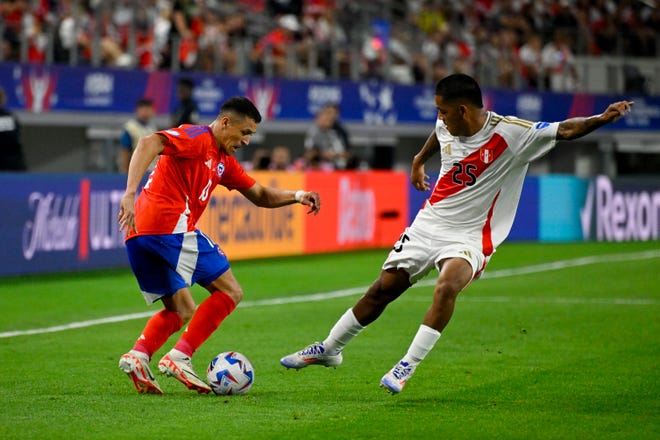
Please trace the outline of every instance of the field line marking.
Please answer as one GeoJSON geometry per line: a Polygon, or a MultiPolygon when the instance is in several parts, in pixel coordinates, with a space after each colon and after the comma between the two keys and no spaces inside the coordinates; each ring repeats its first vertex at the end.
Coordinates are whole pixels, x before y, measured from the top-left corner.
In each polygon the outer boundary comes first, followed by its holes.
{"type": "MultiPolygon", "coordinates": [[[[535,297],[499,296],[485,297],[471,296],[467,294],[459,297],[458,301],[462,302],[481,303],[516,303],[539,304],[555,304],[562,305],[571,304],[582,305],[586,304],[599,305],[660,305],[660,300],[649,298],[586,298],[564,297],[535,297]]],[[[430,298],[403,296],[400,301],[419,302],[430,302],[430,298]]]]}
{"type": "MultiPolygon", "coordinates": [[[[561,269],[609,262],[632,261],[660,258],[660,250],[651,250],[642,252],[583,257],[509,269],[502,269],[484,273],[483,279],[499,278],[561,269]]],[[[0,339],[21,336],[51,333],[94,326],[103,324],[120,322],[150,317],[159,310],[121,315],[97,319],[76,322],[50,327],[0,332],[0,339]]],[[[369,286],[365,286],[322,293],[241,302],[238,307],[251,307],[320,301],[350,296],[364,293],[369,286]]],[[[639,305],[658,304],[658,301],[648,299],[602,298],[584,299],[584,303],[592,303],[596,304],[607,303],[627,305],[639,305]]],[[[496,297],[478,299],[479,301],[490,302],[520,301],[522,298],[496,297]]],[[[411,288],[433,286],[436,280],[425,280],[417,283],[411,288]]],[[[560,303],[577,303],[575,298],[554,298],[560,303]]],[[[475,298],[469,299],[476,302],[475,298]]],[[[550,299],[546,302],[554,302],[550,299]]]]}

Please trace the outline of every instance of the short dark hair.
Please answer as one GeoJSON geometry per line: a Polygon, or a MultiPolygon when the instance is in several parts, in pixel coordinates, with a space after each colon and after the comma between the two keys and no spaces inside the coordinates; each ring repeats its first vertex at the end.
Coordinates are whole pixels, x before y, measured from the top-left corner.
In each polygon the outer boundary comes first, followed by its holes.
{"type": "Polygon", "coordinates": [[[153,102],[151,99],[147,98],[140,98],[136,103],[135,107],[137,108],[142,107],[149,106],[149,107],[153,106],[153,102]]]}
{"type": "Polygon", "coordinates": [[[228,113],[233,113],[251,118],[258,123],[262,121],[262,117],[259,111],[253,103],[248,98],[239,96],[235,96],[224,102],[220,109],[219,116],[228,113]]]}
{"type": "Polygon", "coordinates": [[[178,79],[177,84],[180,86],[187,87],[185,88],[193,89],[194,87],[194,83],[190,78],[186,77],[182,77],[178,79]]]}
{"type": "Polygon", "coordinates": [[[476,80],[470,76],[465,74],[458,73],[452,74],[442,79],[436,84],[435,95],[442,97],[445,102],[452,103],[467,102],[479,108],[483,108],[482,95],[480,87],[476,80]]]}

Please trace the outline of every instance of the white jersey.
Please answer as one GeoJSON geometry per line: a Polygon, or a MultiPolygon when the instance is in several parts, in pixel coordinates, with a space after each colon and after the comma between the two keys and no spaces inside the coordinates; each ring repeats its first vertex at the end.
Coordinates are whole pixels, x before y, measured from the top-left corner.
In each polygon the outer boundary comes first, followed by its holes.
{"type": "Polygon", "coordinates": [[[451,136],[443,121],[437,120],[435,131],[440,147],[442,165],[439,176],[431,195],[417,215],[412,225],[435,238],[442,238],[471,245],[480,250],[488,258],[499,244],[503,242],[511,229],[529,162],[542,156],[554,147],[559,123],[533,122],[510,116],[502,116],[490,111],[482,129],[469,138],[451,136]]]}

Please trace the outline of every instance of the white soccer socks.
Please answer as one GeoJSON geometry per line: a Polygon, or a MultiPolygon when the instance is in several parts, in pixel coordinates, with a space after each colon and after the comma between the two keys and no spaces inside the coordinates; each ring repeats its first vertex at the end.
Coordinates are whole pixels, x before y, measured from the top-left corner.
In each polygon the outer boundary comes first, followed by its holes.
{"type": "Polygon", "coordinates": [[[408,363],[412,366],[417,366],[426,356],[431,350],[441,335],[441,333],[434,329],[422,324],[415,336],[406,354],[401,360],[408,363]]]}
{"type": "Polygon", "coordinates": [[[340,353],[347,344],[365,328],[364,326],[360,325],[350,307],[339,319],[330,331],[328,336],[323,342],[326,355],[336,355],[340,353]]]}

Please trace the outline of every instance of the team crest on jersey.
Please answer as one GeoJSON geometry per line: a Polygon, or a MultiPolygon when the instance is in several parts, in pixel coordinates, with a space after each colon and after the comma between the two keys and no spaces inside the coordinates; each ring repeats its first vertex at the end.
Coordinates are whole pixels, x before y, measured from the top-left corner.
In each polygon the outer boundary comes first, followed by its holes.
{"type": "Polygon", "coordinates": [[[480,151],[480,158],[483,163],[487,164],[491,162],[494,158],[494,152],[492,148],[481,148],[480,151]]]}
{"type": "Polygon", "coordinates": [[[221,178],[225,170],[225,166],[224,162],[219,162],[221,163],[218,163],[216,171],[219,178],[221,178]]]}

